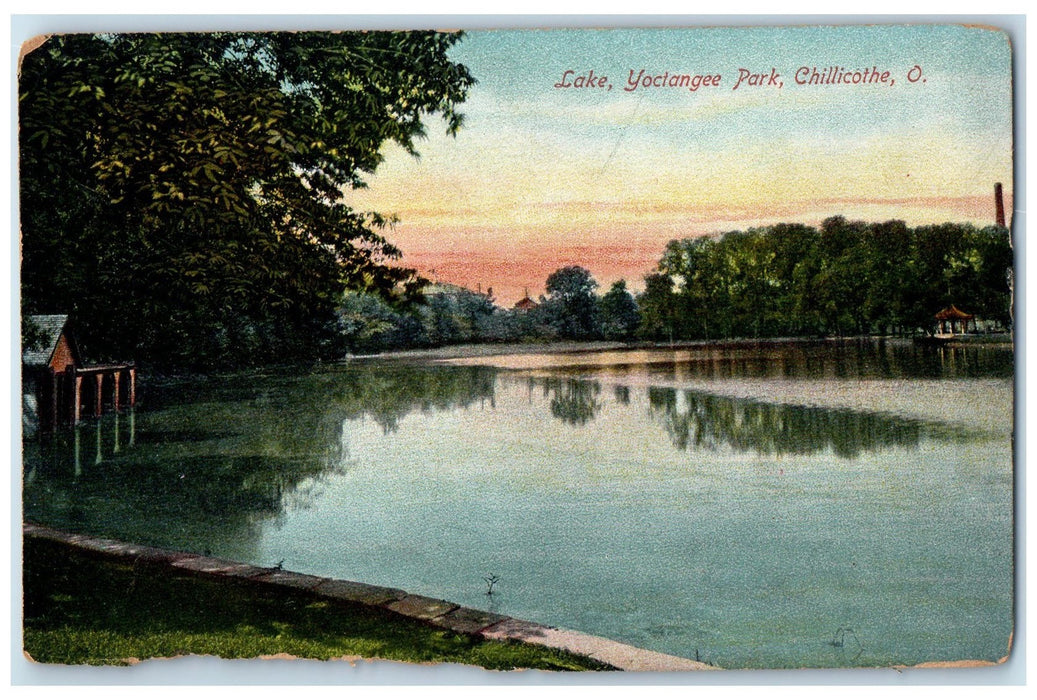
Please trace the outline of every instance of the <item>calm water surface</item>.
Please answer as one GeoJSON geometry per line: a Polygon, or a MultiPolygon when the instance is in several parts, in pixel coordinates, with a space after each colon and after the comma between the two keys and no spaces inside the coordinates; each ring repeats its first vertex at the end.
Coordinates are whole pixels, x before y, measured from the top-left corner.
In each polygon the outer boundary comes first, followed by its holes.
{"type": "Polygon", "coordinates": [[[34,522],[256,563],[395,587],[729,667],[868,666],[1003,657],[1012,631],[1012,351],[992,348],[922,349],[889,343],[822,343],[731,348],[508,356],[442,364],[360,362],[297,376],[272,374],[150,386],[135,413],[109,417],[25,446],[24,517],[34,522]],[[492,573],[500,579],[491,598],[482,579],[492,573]]]}

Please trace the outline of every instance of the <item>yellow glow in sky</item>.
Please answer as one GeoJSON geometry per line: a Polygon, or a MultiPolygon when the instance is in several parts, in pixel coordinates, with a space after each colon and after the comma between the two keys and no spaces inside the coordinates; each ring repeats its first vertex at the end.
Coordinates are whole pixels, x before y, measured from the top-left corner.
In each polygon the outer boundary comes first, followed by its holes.
{"type": "Polygon", "coordinates": [[[583,264],[604,285],[623,277],[636,289],[671,239],[788,221],[816,224],[832,214],[868,220],[903,219],[910,225],[956,221],[994,223],[993,185],[1002,182],[1011,211],[1012,173],[1011,49],[1004,34],[993,30],[946,25],[655,30],[469,32],[453,53],[479,80],[465,104],[466,125],[455,139],[444,136],[439,121],[428,119],[430,137],[419,145],[419,160],[390,145],[369,189],[347,193],[346,201],[356,208],[397,214],[401,221],[390,237],[404,252],[403,262],[455,284],[494,286],[505,304],[541,289],[547,274],[564,264],[583,264]],[[888,69],[893,81],[880,85],[796,86],[794,74],[802,66],[888,69]],[[623,89],[630,69],[650,75],[685,72],[721,75],[720,85],[693,91],[680,88],[623,89]],[[609,76],[611,89],[556,88],[566,69],[582,73],[609,76]],[[732,89],[743,66],[780,79],[783,85],[732,89]]]}

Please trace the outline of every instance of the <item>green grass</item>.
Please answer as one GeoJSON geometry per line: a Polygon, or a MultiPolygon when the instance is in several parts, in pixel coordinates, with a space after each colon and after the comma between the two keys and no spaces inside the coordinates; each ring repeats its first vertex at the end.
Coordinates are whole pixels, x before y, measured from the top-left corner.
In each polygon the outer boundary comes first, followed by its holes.
{"type": "Polygon", "coordinates": [[[301,592],[274,590],[243,582],[219,581],[171,573],[167,568],[132,566],[90,556],[52,542],[27,538],[24,550],[24,649],[35,660],[42,663],[116,665],[139,659],[195,654],[234,658],[253,658],[260,655],[287,654],[301,658],[322,659],[355,656],[412,662],[448,662],[475,665],[490,669],[603,670],[609,668],[590,659],[534,645],[483,640],[436,628],[380,609],[329,602],[301,592]]]}

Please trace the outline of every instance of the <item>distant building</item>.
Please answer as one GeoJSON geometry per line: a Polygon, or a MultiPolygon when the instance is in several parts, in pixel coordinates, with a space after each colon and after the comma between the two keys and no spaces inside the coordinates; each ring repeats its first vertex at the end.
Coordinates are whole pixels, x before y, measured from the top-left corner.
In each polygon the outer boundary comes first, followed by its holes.
{"type": "Polygon", "coordinates": [[[513,309],[517,311],[521,311],[525,312],[537,308],[538,304],[528,295],[528,288],[525,292],[525,296],[514,305],[513,309]]]}

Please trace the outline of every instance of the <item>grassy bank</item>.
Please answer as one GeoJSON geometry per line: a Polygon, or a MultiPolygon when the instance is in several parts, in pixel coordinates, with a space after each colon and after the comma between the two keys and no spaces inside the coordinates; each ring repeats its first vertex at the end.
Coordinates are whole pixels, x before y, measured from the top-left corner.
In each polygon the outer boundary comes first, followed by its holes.
{"type": "Polygon", "coordinates": [[[173,575],[166,569],[127,565],[86,555],[56,543],[29,538],[25,540],[23,584],[24,594],[24,649],[34,660],[45,663],[110,665],[127,663],[131,660],[194,654],[214,655],[224,658],[253,658],[260,655],[286,654],[302,658],[325,659],[354,656],[412,662],[449,662],[481,666],[488,669],[604,670],[596,661],[552,649],[527,644],[481,640],[428,626],[380,609],[321,601],[302,592],[273,591],[245,583],[217,582],[190,575],[173,575]]]}

